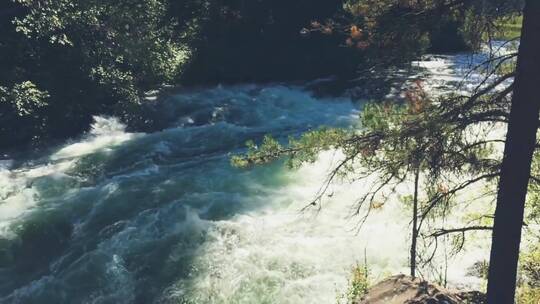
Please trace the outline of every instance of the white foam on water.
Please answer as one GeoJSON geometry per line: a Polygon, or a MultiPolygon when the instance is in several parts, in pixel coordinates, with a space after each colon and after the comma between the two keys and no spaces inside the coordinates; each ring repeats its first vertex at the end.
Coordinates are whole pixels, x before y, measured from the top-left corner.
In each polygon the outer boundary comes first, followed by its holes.
{"type": "MultiPolygon", "coordinates": [[[[225,220],[205,220],[204,215],[210,207],[186,208],[185,218],[179,218],[177,223],[161,227],[160,216],[150,210],[143,211],[132,220],[121,221],[108,238],[98,244],[98,250],[107,256],[104,289],[91,292],[95,301],[133,302],[137,277],[129,271],[124,260],[130,249],[168,235],[189,234],[203,243],[192,250],[196,250],[189,277],[180,278],[164,292],[163,297],[190,303],[336,303],[336,297],[345,290],[351,269],[355,264],[367,261],[373,281],[401,272],[407,273],[410,235],[410,212],[395,195],[386,204],[371,213],[361,230],[356,230],[360,217],[350,217],[353,204],[371,184],[371,180],[334,183],[324,199],[321,211],[300,211],[313,197],[341,155],[330,150],[321,154],[317,162],[294,171],[282,172],[290,182],[274,190],[259,191],[260,183],[245,184],[247,191],[237,194],[254,205],[264,207],[240,211],[225,220]]],[[[183,94],[179,103],[190,103],[197,110],[201,102],[212,109],[206,117],[196,111],[180,119],[179,128],[154,134],[160,140],[152,144],[153,153],[174,158],[180,145],[170,139],[181,137],[187,148],[197,151],[199,142],[190,140],[206,136],[224,121],[235,125],[240,120],[240,128],[258,133],[298,131],[310,128],[312,124],[341,121],[351,125],[358,115],[349,102],[320,103],[306,92],[293,88],[270,86],[250,95],[248,87],[219,88],[192,95],[183,94]],[[180,128],[195,123],[205,126],[180,128]]],[[[0,236],[9,235],[9,226],[39,204],[39,194],[33,184],[35,178],[60,176],[72,168],[80,157],[98,152],[107,152],[143,135],[125,132],[125,127],[117,118],[96,117],[91,131],[79,141],[62,147],[42,164],[13,169],[9,163],[0,166],[0,236]]],[[[448,278],[452,286],[479,288],[483,281],[466,273],[468,267],[487,258],[489,241],[483,232],[472,234],[463,252],[448,262],[448,278]]],[[[113,174],[87,216],[75,224],[73,237],[77,238],[84,233],[85,224],[92,222],[103,211],[107,196],[119,193],[123,181],[164,174],[170,169],[151,164],[142,168],[113,174]]],[[[455,71],[456,57],[436,57],[432,60],[421,63],[430,72],[426,87],[430,92],[440,85],[461,80],[459,73],[455,71]]],[[[444,227],[459,227],[463,222],[462,217],[472,211],[485,211],[492,197],[484,197],[473,205],[454,210],[456,216],[444,227]]],[[[168,258],[172,263],[185,263],[186,247],[179,243],[177,251],[171,252],[168,258]]],[[[485,184],[478,184],[461,197],[465,200],[483,193],[485,184]]],[[[30,286],[28,293],[38,292],[51,277],[45,277],[30,286]]],[[[398,194],[411,194],[411,186],[409,182],[399,189],[398,194]]],[[[212,147],[219,147],[219,138],[209,137],[212,147]]],[[[219,175],[208,177],[210,183],[226,177],[219,175]]],[[[504,136],[504,132],[495,131],[493,137],[504,136]]],[[[432,274],[422,270],[428,278],[433,278],[432,274]]],[[[157,208],[165,215],[170,210],[157,208]]],[[[201,140],[200,147],[209,144],[201,140]]]]}
{"type": "Polygon", "coordinates": [[[91,296],[92,300],[86,303],[113,303],[124,304],[133,303],[135,300],[135,281],[133,275],[126,269],[124,260],[119,255],[113,254],[111,259],[106,266],[106,274],[107,286],[105,295],[98,294],[91,296]]]}
{"type": "Polygon", "coordinates": [[[59,150],[50,157],[51,160],[58,160],[78,157],[93,153],[102,150],[106,150],[118,145],[142,135],[135,133],[129,133],[125,131],[126,127],[117,117],[109,117],[93,116],[94,121],[87,138],[79,142],[67,145],[59,150]]]}
{"type": "MultiPolygon", "coordinates": [[[[352,205],[366,190],[371,184],[372,180],[333,183],[330,194],[325,197],[321,211],[300,211],[313,197],[328,173],[328,169],[339,159],[335,152],[324,152],[316,163],[305,166],[295,172],[289,172],[294,182],[259,200],[267,200],[267,206],[264,210],[238,215],[229,220],[214,222],[208,232],[209,240],[200,248],[195,261],[192,277],[178,282],[167,291],[168,297],[176,299],[188,299],[194,303],[335,303],[336,297],[345,291],[352,267],[367,262],[371,278],[374,282],[395,273],[408,273],[408,260],[410,237],[410,212],[395,195],[383,207],[372,212],[362,227],[358,230],[359,217],[351,216],[352,205]]],[[[448,267],[448,278],[453,287],[480,287],[482,281],[465,273],[467,268],[487,257],[489,247],[485,247],[485,236],[479,235],[473,244],[467,243],[463,252],[454,259],[450,259],[448,267]]],[[[411,194],[411,183],[402,185],[398,190],[398,194],[411,194]]],[[[472,208],[465,208],[457,212],[465,214],[472,208]]],[[[426,271],[426,278],[433,279],[426,271]]]]}
{"type": "MultiPolygon", "coordinates": [[[[179,281],[166,291],[165,296],[177,300],[187,300],[191,303],[336,303],[336,297],[345,291],[351,269],[355,264],[367,262],[372,282],[397,273],[408,273],[411,211],[404,206],[398,196],[412,194],[412,182],[405,183],[398,190],[398,194],[394,196],[381,208],[372,212],[360,230],[356,230],[360,218],[351,216],[352,204],[370,187],[372,180],[334,183],[320,212],[299,212],[319,189],[336,160],[334,152],[324,152],[316,163],[304,166],[298,171],[290,173],[294,182],[261,199],[268,201],[265,210],[238,215],[227,221],[214,222],[209,230],[209,240],[199,250],[192,275],[189,279],[179,281]]],[[[453,244],[450,238],[441,238],[433,263],[439,265],[438,274],[426,266],[418,270],[428,280],[436,281],[443,275],[451,287],[482,290],[485,283],[482,279],[468,272],[474,265],[489,258],[490,233],[484,232],[469,232],[463,248],[457,255],[452,255],[453,244]]],[[[452,56],[430,56],[426,60],[414,63],[427,70],[424,87],[430,94],[441,95],[457,84],[461,84],[459,93],[468,94],[482,80],[482,75],[473,72],[464,80],[463,74],[485,57],[464,54],[452,56]]],[[[471,213],[490,214],[493,210],[494,194],[485,194],[496,185],[479,182],[455,197],[456,204],[449,219],[433,221],[430,228],[453,228],[465,226],[471,213]]],[[[478,125],[470,129],[471,134],[481,133],[489,139],[504,139],[506,129],[499,125],[478,125]]],[[[503,144],[494,144],[495,157],[499,157],[503,148],[503,144]]]]}
{"type": "Polygon", "coordinates": [[[15,237],[10,227],[15,222],[22,219],[26,213],[34,208],[39,204],[40,196],[34,185],[34,180],[43,177],[60,178],[75,165],[78,157],[99,151],[110,149],[142,134],[125,133],[125,126],[116,118],[95,116],[90,133],[77,143],[66,145],[50,156],[48,160],[44,163],[36,165],[31,164],[14,169],[11,168],[13,162],[3,161],[0,167],[0,236],[7,238],[15,237]]]}
{"type": "MultiPolygon", "coordinates": [[[[425,74],[416,75],[414,78],[421,78],[424,89],[432,96],[436,97],[450,93],[454,93],[468,95],[483,81],[486,76],[483,71],[493,67],[497,61],[499,57],[508,55],[515,51],[517,47],[515,43],[506,43],[502,41],[495,41],[488,45],[484,45],[479,53],[463,53],[452,55],[426,55],[420,60],[410,63],[414,66],[424,69],[425,74]],[[490,64],[486,64],[488,59],[495,60],[490,64]]],[[[512,79],[508,79],[496,88],[501,89],[511,83],[512,79]]],[[[484,85],[488,85],[491,81],[496,79],[499,75],[495,74],[490,76],[484,85]]]]}
{"type": "Polygon", "coordinates": [[[33,181],[38,178],[46,176],[50,176],[53,178],[61,177],[62,173],[71,167],[73,161],[67,161],[54,164],[48,164],[27,168],[23,168],[12,170],[4,168],[0,168],[0,237],[13,238],[14,236],[10,227],[14,222],[23,216],[28,211],[35,207],[39,200],[39,194],[33,185],[33,181]]]}

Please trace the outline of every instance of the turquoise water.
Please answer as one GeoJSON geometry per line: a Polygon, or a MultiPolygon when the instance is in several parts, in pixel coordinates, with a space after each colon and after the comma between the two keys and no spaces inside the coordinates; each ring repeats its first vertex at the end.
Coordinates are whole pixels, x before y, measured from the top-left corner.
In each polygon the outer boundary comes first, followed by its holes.
{"type": "MultiPolygon", "coordinates": [[[[49,153],[33,160],[4,160],[0,174],[0,296],[3,303],[275,303],[286,281],[295,276],[304,278],[316,275],[310,263],[280,262],[279,255],[287,255],[287,251],[270,253],[267,268],[260,274],[256,257],[242,257],[241,253],[225,251],[235,249],[242,240],[242,217],[253,217],[290,208],[292,214],[300,210],[294,204],[304,204],[303,198],[277,193],[296,183],[298,176],[288,171],[279,163],[251,170],[238,170],[229,165],[230,154],[240,152],[246,139],[260,139],[266,132],[285,137],[322,125],[348,126],[353,124],[357,115],[357,106],[347,99],[317,99],[299,87],[246,85],[184,91],[170,98],[163,109],[164,116],[177,118],[167,130],[150,134],[128,133],[116,118],[96,117],[92,130],[81,138],[54,149],[49,153]],[[228,286],[234,278],[219,274],[232,260],[217,261],[215,257],[224,258],[240,254],[234,261],[246,264],[242,273],[252,275],[228,286]],[[216,254],[211,250],[226,250],[216,254]]],[[[305,200],[314,191],[305,191],[305,200]]]]}
{"type": "MultiPolygon", "coordinates": [[[[412,193],[410,186],[406,184],[379,210],[373,211],[361,230],[357,230],[359,218],[352,216],[356,200],[371,186],[370,181],[341,181],[331,185],[321,210],[300,211],[316,194],[329,171],[341,156],[338,150],[321,153],[318,161],[294,171],[287,170],[280,162],[246,171],[229,166],[230,155],[243,151],[246,139],[260,140],[268,132],[282,139],[322,125],[355,127],[360,106],[345,98],[316,98],[298,86],[268,85],[245,85],[185,90],[168,99],[158,113],[170,128],[150,134],[126,132],[123,124],[113,117],[96,117],[90,133],[38,156],[0,161],[0,303],[148,303],[245,304],[273,303],[282,304],[333,303],[345,292],[352,265],[368,261],[372,282],[391,274],[407,273],[410,214],[398,197],[412,193]]],[[[489,235],[482,234],[468,239],[465,249],[458,255],[446,261],[451,245],[439,244],[434,269],[419,269],[424,277],[435,280],[445,271],[451,286],[481,288],[482,280],[468,273],[468,268],[489,256],[489,235]]],[[[434,95],[450,90],[469,92],[482,77],[474,72],[463,82],[463,77],[471,65],[485,57],[460,54],[449,56],[434,56],[413,64],[423,67],[424,88],[434,95]]],[[[468,211],[485,212],[493,198],[484,194],[488,185],[479,185],[456,199],[474,200],[481,209],[456,210],[452,221],[434,224],[434,228],[463,226],[468,211]]]]}

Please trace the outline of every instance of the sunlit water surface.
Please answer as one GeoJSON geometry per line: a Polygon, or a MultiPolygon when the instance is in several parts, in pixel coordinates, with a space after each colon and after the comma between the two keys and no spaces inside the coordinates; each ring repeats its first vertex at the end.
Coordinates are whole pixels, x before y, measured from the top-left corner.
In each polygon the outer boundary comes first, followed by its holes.
{"type": "MultiPolygon", "coordinates": [[[[116,118],[96,117],[91,131],[79,139],[59,147],[37,159],[23,161],[4,160],[0,165],[0,299],[4,303],[334,303],[337,296],[344,292],[352,266],[367,261],[373,279],[401,272],[407,273],[410,211],[396,198],[372,214],[361,230],[357,229],[360,218],[351,216],[355,201],[368,186],[369,180],[350,184],[344,181],[332,185],[321,210],[300,211],[311,199],[340,155],[338,151],[323,153],[318,162],[290,171],[281,162],[248,170],[233,169],[229,163],[231,153],[241,152],[247,139],[260,140],[267,132],[283,138],[323,125],[355,128],[361,104],[345,98],[316,98],[300,87],[276,85],[243,85],[183,91],[167,100],[165,110],[178,120],[164,131],[148,134],[128,133],[116,118]]],[[[449,261],[447,279],[455,286],[481,286],[481,280],[466,272],[468,267],[486,258],[488,247],[483,238],[449,261]]],[[[458,78],[460,71],[456,68],[467,56],[446,56],[419,63],[431,71],[430,88],[458,78]]],[[[400,193],[406,194],[411,189],[404,186],[400,193]]]]}

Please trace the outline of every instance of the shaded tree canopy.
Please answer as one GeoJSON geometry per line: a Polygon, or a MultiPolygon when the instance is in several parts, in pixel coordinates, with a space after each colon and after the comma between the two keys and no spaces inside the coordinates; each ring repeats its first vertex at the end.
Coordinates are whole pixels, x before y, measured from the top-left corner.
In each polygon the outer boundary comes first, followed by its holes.
{"type": "MultiPolygon", "coordinates": [[[[478,20],[470,17],[480,1],[369,1],[306,1],[182,0],[67,1],[63,0],[31,1],[3,1],[0,5],[0,93],[2,122],[0,134],[4,148],[76,135],[88,127],[92,114],[118,114],[131,128],[140,129],[163,126],[144,103],[145,92],[161,88],[165,84],[199,84],[225,82],[303,80],[332,75],[345,79],[355,78],[357,71],[377,65],[384,66],[406,62],[429,50],[456,50],[471,46],[470,33],[476,32],[478,20]]],[[[516,9],[505,3],[504,14],[516,9]]],[[[492,15],[501,15],[503,6],[493,4],[500,9],[492,15]]],[[[487,28],[492,21],[483,23],[487,28]]],[[[482,16],[490,16],[484,10],[482,16]]]]}
{"type": "Polygon", "coordinates": [[[122,108],[138,102],[145,91],[173,81],[181,71],[182,65],[189,57],[189,51],[184,42],[189,32],[180,35],[175,29],[179,21],[169,15],[166,1],[51,1],[26,1],[2,2],[0,9],[4,15],[0,29],[0,84],[2,91],[1,115],[2,123],[0,131],[3,145],[17,145],[39,137],[73,136],[87,126],[92,114],[120,112],[122,108]],[[25,102],[18,101],[18,96],[32,96],[25,102]],[[14,137],[13,128],[17,128],[18,134],[14,137]]]}

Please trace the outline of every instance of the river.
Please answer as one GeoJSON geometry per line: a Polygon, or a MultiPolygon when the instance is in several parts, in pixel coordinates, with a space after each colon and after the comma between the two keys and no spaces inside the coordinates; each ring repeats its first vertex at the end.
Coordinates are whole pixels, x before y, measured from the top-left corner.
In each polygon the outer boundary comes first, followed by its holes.
{"type": "MultiPolygon", "coordinates": [[[[221,303],[336,303],[336,298],[345,291],[352,266],[367,261],[373,278],[407,271],[409,232],[409,214],[396,198],[370,217],[358,231],[359,217],[350,216],[354,201],[367,185],[363,182],[350,183],[343,181],[332,185],[321,210],[300,211],[318,190],[328,171],[339,158],[339,152],[333,151],[321,154],[319,162],[291,171],[281,162],[248,170],[230,167],[230,154],[243,151],[244,142],[249,139],[260,140],[267,132],[283,138],[323,125],[355,128],[362,103],[345,98],[318,98],[299,85],[270,84],[227,86],[182,90],[169,98],[164,109],[179,118],[165,130],[147,134],[126,132],[125,126],[113,117],[95,117],[91,131],[80,138],[51,149],[32,159],[7,159],[0,162],[0,298],[3,303],[221,303]]],[[[488,247],[473,245],[449,261],[448,277],[450,284],[478,287],[482,281],[467,272],[467,268],[487,257],[488,247]]],[[[455,65],[470,61],[466,55],[433,57],[423,65],[441,77],[431,79],[431,86],[458,80],[461,72],[455,65]]]]}

